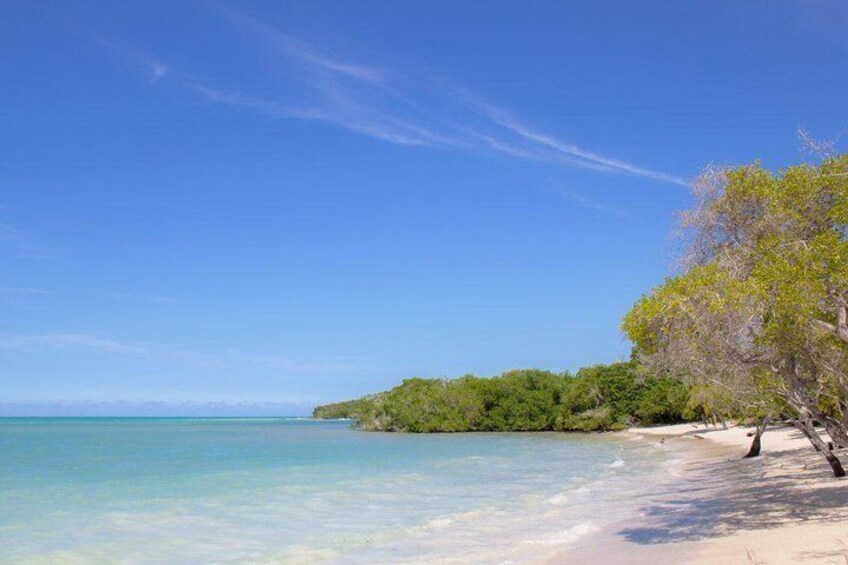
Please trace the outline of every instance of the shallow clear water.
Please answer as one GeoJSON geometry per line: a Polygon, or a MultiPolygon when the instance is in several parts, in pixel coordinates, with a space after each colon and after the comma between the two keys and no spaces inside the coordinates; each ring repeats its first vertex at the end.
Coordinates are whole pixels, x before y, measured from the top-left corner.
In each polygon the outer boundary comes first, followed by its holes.
{"type": "Polygon", "coordinates": [[[319,422],[301,419],[114,419],[0,418],[0,562],[126,562],[130,563],[301,562],[358,563],[443,562],[474,563],[526,562],[557,552],[602,529],[668,457],[654,446],[609,435],[523,434],[410,435],[350,431],[348,422],[319,422]]]}

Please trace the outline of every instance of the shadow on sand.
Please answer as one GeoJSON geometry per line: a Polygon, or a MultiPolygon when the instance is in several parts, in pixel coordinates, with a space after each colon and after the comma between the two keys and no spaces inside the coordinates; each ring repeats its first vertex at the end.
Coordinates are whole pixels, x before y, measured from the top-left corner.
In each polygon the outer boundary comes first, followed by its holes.
{"type": "MultiPolygon", "coordinates": [[[[811,447],[771,454],[764,452],[760,458],[742,459],[743,452],[731,459],[725,450],[723,457],[702,463],[691,477],[674,485],[671,489],[651,497],[641,509],[646,525],[622,530],[617,533],[630,542],[644,545],[703,540],[724,535],[742,529],[771,529],[789,522],[818,521],[822,522],[841,521],[848,518],[848,485],[845,481],[832,478],[829,467],[819,455],[811,447]]],[[[677,449],[688,449],[684,443],[677,449]]]]}

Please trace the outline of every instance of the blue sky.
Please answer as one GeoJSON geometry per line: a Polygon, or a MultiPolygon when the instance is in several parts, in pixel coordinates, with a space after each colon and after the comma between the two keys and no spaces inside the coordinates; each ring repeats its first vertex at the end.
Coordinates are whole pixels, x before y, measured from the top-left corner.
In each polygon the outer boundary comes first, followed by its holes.
{"type": "Polygon", "coordinates": [[[67,403],[82,414],[91,403],[191,403],[193,414],[210,401],[303,410],[311,404],[373,392],[411,376],[489,375],[515,367],[566,369],[627,358],[630,351],[617,326],[630,304],[674,268],[673,215],[690,204],[687,184],[704,165],[761,161],[774,169],[808,158],[799,148],[798,127],[822,139],[837,136],[848,126],[847,11],[835,1],[757,3],[655,2],[200,2],[113,3],[16,2],[6,6],[0,28],[0,121],[0,401],[8,414],[39,404],[67,403]]]}

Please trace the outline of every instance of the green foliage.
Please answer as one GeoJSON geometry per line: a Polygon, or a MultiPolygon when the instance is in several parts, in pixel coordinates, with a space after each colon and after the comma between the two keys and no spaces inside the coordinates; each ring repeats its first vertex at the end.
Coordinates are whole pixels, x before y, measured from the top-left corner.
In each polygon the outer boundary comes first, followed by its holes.
{"type": "Polygon", "coordinates": [[[371,412],[373,408],[373,399],[370,397],[363,398],[339,402],[316,407],[313,411],[313,417],[319,419],[359,419],[365,416],[371,412]]]}
{"type": "Polygon", "coordinates": [[[636,407],[635,414],[641,424],[672,424],[688,419],[687,408],[690,396],[690,387],[675,379],[667,378],[661,378],[647,382],[636,407]]]}
{"type": "Polygon", "coordinates": [[[485,411],[478,429],[488,431],[539,431],[552,429],[556,416],[556,410],[566,385],[567,376],[539,370],[518,370],[507,372],[498,377],[487,379],[472,378],[474,382],[469,381],[479,392],[484,404],[485,411]]]}
{"type": "Polygon", "coordinates": [[[688,387],[676,380],[668,378],[643,378],[638,375],[636,364],[632,362],[597,366],[581,369],[570,383],[562,401],[556,427],[561,430],[571,430],[582,431],[623,429],[638,422],[643,424],[672,423],[682,421],[688,394],[688,387]]]}
{"type": "Polygon", "coordinates": [[[444,380],[415,378],[404,380],[401,385],[390,390],[382,398],[381,412],[376,419],[385,421],[385,431],[413,432],[455,432],[477,429],[483,410],[483,402],[477,393],[463,380],[448,381],[444,380]]]}
{"type": "Polygon", "coordinates": [[[708,418],[713,414],[732,411],[743,417],[772,417],[804,413],[812,415],[848,446],[848,332],[844,321],[848,314],[848,155],[826,158],[820,166],[802,165],[774,174],[755,164],[721,172],[709,171],[695,185],[696,206],[684,215],[684,227],[691,229],[688,269],[641,298],[624,318],[622,328],[640,353],[638,361],[655,371],[676,375],[694,386],[687,412],[708,418]]]}
{"type": "Polygon", "coordinates": [[[577,413],[563,413],[557,421],[557,429],[561,431],[578,431],[582,432],[601,431],[615,431],[624,429],[628,427],[628,423],[624,418],[620,418],[609,406],[603,405],[577,413]]]}
{"type": "Polygon", "coordinates": [[[563,408],[576,412],[584,409],[595,408],[602,404],[610,406],[615,413],[628,414],[632,413],[639,395],[640,383],[635,371],[635,364],[631,362],[606,365],[597,365],[579,370],[563,400],[563,408]]]}
{"type": "Polygon", "coordinates": [[[453,380],[415,378],[406,380],[391,390],[365,398],[316,408],[314,417],[353,417],[359,429],[377,431],[416,432],[507,431],[601,431],[621,429],[636,422],[661,423],[681,421],[688,396],[688,388],[673,379],[645,379],[638,376],[633,362],[598,366],[582,369],[573,377],[567,373],[559,374],[535,369],[510,371],[489,379],[469,375],[453,380]]]}

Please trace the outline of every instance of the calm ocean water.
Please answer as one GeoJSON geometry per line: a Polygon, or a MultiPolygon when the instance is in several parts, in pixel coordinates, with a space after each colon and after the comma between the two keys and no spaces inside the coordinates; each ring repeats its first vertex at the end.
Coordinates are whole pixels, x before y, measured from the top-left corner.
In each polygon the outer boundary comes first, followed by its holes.
{"type": "Polygon", "coordinates": [[[483,563],[526,562],[565,552],[574,544],[585,543],[622,515],[625,502],[635,497],[669,456],[649,443],[608,435],[510,434],[401,435],[352,431],[347,423],[282,418],[230,419],[114,419],[0,418],[0,563],[377,563],[430,562],[483,563]]]}

